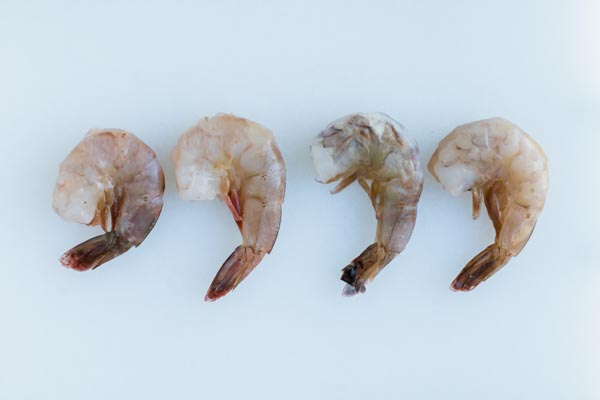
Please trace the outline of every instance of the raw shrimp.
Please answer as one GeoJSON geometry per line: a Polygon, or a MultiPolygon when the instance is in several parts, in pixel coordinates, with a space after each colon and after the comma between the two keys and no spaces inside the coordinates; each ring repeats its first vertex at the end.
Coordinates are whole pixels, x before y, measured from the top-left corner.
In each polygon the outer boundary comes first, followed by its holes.
{"type": "Polygon", "coordinates": [[[185,200],[211,200],[217,198],[223,200],[231,212],[243,237],[243,244],[237,247],[221,267],[214,279],[205,297],[206,301],[213,301],[223,296],[235,288],[273,248],[279,229],[285,189],[285,165],[272,133],[257,123],[228,114],[218,114],[211,118],[205,118],[181,136],[172,154],[172,158],[175,164],[176,181],[180,197],[185,200]]]}
{"type": "Polygon", "coordinates": [[[329,183],[340,180],[331,193],[338,193],[356,180],[370,197],[377,219],[376,241],[368,247],[343,270],[341,278],[346,284],[343,294],[348,296],[364,292],[366,282],[370,281],[405,248],[411,236],[416,221],[417,205],[422,191],[423,175],[420,164],[418,145],[403,134],[403,127],[387,115],[380,113],[363,114],[358,112],[336,120],[317,136],[311,145],[311,155],[321,183],[329,183]]]}
{"type": "Polygon", "coordinates": [[[106,262],[128,251],[131,247],[140,245],[153,228],[161,212],[163,203],[164,181],[163,171],[153,151],[133,134],[117,129],[104,129],[102,130],[90,130],[85,137],[73,150],[61,164],[53,198],[53,208],[63,219],[93,226],[99,224],[106,233],[84,242],[63,254],[60,260],[63,265],[79,271],[94,269],[106,262]]]}
{"type": "Polygon", "coordinates": [[[488,278],[502,267],[513,257],[519,254],[529,239],[544,205],[548,187],[548,170],[546,156],[538,144],[527,134],[512,122],[499,118],[494,118],[474,122],[457,127],[440,142],[428,165],[430,173],[452,194],[456,196],[466,191],[472,191],[473,219],[478,218],[480,211],[480,204],[483,198],[496,232],[495,242],[472,259],[452,283],[451,288],[458,291],[469,291],[488,278]]]}

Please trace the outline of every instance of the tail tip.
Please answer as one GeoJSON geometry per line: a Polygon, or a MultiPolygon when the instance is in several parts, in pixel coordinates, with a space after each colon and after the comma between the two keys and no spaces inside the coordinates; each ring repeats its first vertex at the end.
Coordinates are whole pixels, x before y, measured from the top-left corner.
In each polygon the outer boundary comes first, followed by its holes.
{"type": "Polygon", "coordinates": [[[70,263],[69,257],[68,253],[65,253],[60,256],[59,261],[62,266],[67,268],[71,268],[70,263]]]}
{"type": "Polygon", "coordinates": [[[76,254],[75,255],[72,251],[68,251],[62,255],[59,259],[59,261],[63,267],[76,271],[80,272],[87,271],[93,269],[87,264],[79,259],[76,254]]]}
{"type": "Polygon", "coordinates": [[[479,283],[480,282],[474,283],[470,283],[470,284],[463,280],[459,280],[459,277],[452,282],[449,289],[455,292],[468,292],[473,290],[479,283]]]}
{"type": "Polygon", "coordinates": [[[204,298],[204,301],[209,302],[214,302],[220,297],[214,297],[211,295],[207,293],[204,298]]]}
{"type": "Polygon", "coordinates": [[[366,289],[365,285],[354,286],[350,284],[346,284],[343,289],[342,294],[343,297],[352,297],[360,293],[360,294],[365,293],[366,289]]]}
{"type": "Polygon", "coordinates": [[[204,300],[207,302],[214,302],[229,293],[233,288],[228,289],[222,285],[218,285],[215,287],[211,286],[205,295],[204,300]]]}
{"type": "Polygon", "coordinates": [[[62,265],[68,268],[78,271],[86,271],[94,269],[103,264],[128,251],[134,245],[123,239],[114,231],[110,231],[102,235],[96,236],[81,243],[64,253],[59,260],[62,265]]]}
{"type": "Polygon", "coordinates": [[[504,266],[511,258],[505,249],[494,243],[486,248],[478,254],[467,264],[450,285],[450,289],[454,291],[468,292],[474,289],[504,266]]]}
{"type": "Polygon", "coordinates": [[[251,247],[240,245],[234,250],[221,267],[214,278],[205,296],[205,301],[213,302],[233,291],[241,281],[245,279],[248,275],[262,259],[265,254],[261,252],[255,253],[251,247]]]}
{"type": "Polygon", "coordinates": [[[365,292],[366,288],[364,284],[358,278],[357,269],[356,265],[353,263],[344,268],[342,271],[341,280],[346,283],[342,292],[343,297],[351,297],[357,294],[361,294],[365,292]]]}

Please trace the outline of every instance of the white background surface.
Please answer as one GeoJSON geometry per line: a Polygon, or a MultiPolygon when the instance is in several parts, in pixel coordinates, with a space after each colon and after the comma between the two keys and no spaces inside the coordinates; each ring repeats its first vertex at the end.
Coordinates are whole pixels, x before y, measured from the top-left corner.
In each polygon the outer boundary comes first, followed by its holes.
{"type": "Polygon", "coordinates": [[[600,288],[598,187],[600,106],[600,3],[592,1],[406,2],[162,2],[1,2],[0,11],[1,226],[0,309],[0,399],[216,399],[223,398],[300,399],[315,398],[508,399],[597,399],[600,395],[600,288]],[[504,269],[471,293],[452,293],[447,286],[466,262],[494,238],[488,216],[472,222],[469,195],[453,199],[427,173],[416,228],[409,246],[368,288],[364,296],[341,298],[340,269],[372,242],[376,223],[368,199],[356,185],[333,197],[315,180],[308,149],[309,141],[331,120],[354,111],[384,111],[404,124],[420,145],[424,165],[440,139],[458,124],[495,115],[509,118],[531,133],[545,150],[550,161],[551,190],[538,226],[525,250],[504,269]],[[226,207],[219,202],[185,203],[177,198],[169,154],[179,135],[200,118],[223,110],[258,121],[274,131],[288,167],[288,188],[279,238],[273,252],[235,292],[215,303],[204,303],[203,296],[217,269],[241,239],[226,207]],[[49,206],[58,165],[90,127],[117,127],[133,131],[157,152],[167,178],[164,212],[143,246],[91,272],[77,274],[58,265],[59,254],[100,231],[60,220],[49,206]]]}

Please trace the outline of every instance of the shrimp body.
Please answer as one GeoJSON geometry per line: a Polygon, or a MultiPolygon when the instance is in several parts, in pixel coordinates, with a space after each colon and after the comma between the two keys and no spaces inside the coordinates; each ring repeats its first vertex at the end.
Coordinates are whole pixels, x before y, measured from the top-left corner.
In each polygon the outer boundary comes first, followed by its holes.
{"type": "Polygon", "coordinates": [[[90,130],[82,141],[78,144],[61,164],[53,198],[53,208],[63,219],[92,226],[99,224],[106,233],[84,242],[63,254],[60,260],[64,266],[80,271],[93,269],[134,247],[140,245],[154,226],[162,210],[162,198],[164,190],[164,178],[163,171],[153,151],[133,134],[117,129],[108,130],[90,130]]]}
{"type": "Polygon", "coordinates": [[[496,232],[495,242],[480,253],[468,263],[451,285],[452,290],[465,291],[471,290],[498,270],[521,251],[531,236],[545,202],[548,186],[548,170],[546,156],[538,144],[518,126],[502,118],[494,118],[474,122],[457,127],[440,142],[428,165],[430,173],[452,194],[456,196],[466,191],[471,191],[473,203],[473,219],[479,216],[481,202],[483,198],[496,232]]]}
{"type": "Polygon", "coordinates": [[[205,118],[181,136],[172,154],[172,158],[175,164],[176,180],[180,197],[185,200],[210,200],[218,198],[224,201],[233,215],[243,237],[243,244],[237,247],[225,262],[215,277],[205,297],[209,301],[213,301],[223,296],[235,288],[273,248],[280,226],[282,204],[284,199],[286,170],[282,156],[271,132],[257,123],[228,114],[218,114],[211,118],[205,118]]]}
{"type": "Polygon", "coordinates": [[[338,193],[356,180],[366,192],[371,200],[377,219],[376,241],[369,246],[343,270],[341,279],[346,283],[343,294],[350,295],[364,292],[366,283],[372,279],[405,248],[411,236],[416,220],[417,204],[421,194],[423,183],[423,175],[420,164],[418,145],[402,133],[404,128],[390,117],[381,113],[359,113],[346,116],[333,122],[315,138],[311,146],[311,155],[321,183],[339,182],[331,193],[338,193]]]}

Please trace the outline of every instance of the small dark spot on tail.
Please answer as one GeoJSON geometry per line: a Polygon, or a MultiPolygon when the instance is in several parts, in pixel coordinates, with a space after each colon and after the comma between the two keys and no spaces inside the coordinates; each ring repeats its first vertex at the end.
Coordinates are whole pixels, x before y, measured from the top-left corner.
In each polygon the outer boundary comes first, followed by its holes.
{"type": "Polygon", "coordinates": [[[343,274],[342,272],[341,280],[353,286],[354,286],[356,280],[357,270],[356,266],[355,264],[351,264],[349,265],[343,269],[343,274]]]}

